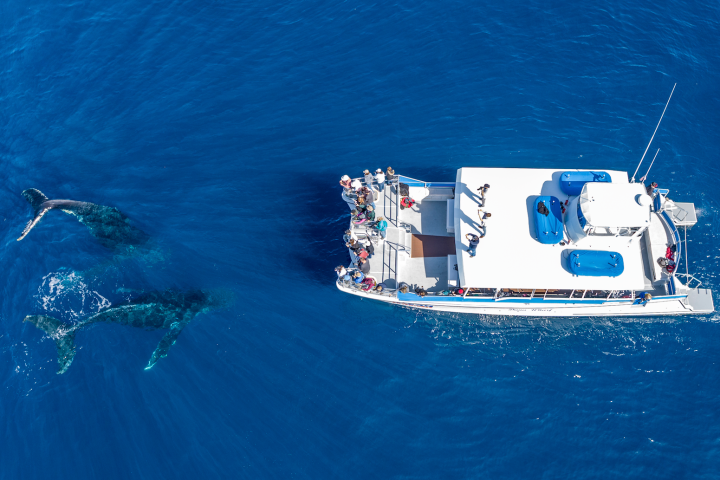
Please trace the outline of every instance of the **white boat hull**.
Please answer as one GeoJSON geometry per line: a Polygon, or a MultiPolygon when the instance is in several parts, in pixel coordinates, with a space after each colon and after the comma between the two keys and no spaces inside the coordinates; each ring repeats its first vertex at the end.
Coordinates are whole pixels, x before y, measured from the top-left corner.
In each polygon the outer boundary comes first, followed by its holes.
{"type": "Polygon", "coordinates": [[[656,297],[644,304],[635,304],[633,299],[592,299],[584,300],[576,299],[565,301],[561,299],[544,300],[513,297],[509,298],[491,299],[452,297],[429,297],[416,301],[399,300],[395,295],[382,295],[362,291],[344,286],[338,282],[338,289],[350,294],[403,307],[434,311],[484,315],[539,317],[556,317],[623,316],[694,315],[712,313],[712,306],[703,308],[695,308],[688,299],[688,294],[681,294],[663,297],[656,297]]]}

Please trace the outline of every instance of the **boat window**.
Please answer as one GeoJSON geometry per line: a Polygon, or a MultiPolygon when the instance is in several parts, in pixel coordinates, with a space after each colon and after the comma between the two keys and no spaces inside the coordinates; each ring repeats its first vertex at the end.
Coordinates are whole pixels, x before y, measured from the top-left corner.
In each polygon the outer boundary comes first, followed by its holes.
{"type": "Polygon", "coordinates": [[[568,289],[561,289],[555,290],[551,289],[546,292],[545,298],[569,298],[571,293],[572,293],[572,290],[568,289]]]}
{"type": "Polygon", "coordinates": [[[480,296],[485,297],[494,297],[495,293],[495,289],[487,288],[469,288],[468,291],[467,296],[472,296],[476,297],[480,296]]]}
{"type": "Polygon", "coordinates": [[[578,202],[577,209],[578,218],[581,226],[583,228],[586,226],[587,222],[582,212],[580,202],[578,202]]]}
{"type": "Polygon", "coordinates": [[[502,289],[499,296],[506,297],[527,297],[527,298],[531,297],[533,290],[531,289],[502,289]]]}
{"type": "Polygon", "coordinates": [[[585,294],[584,298],[607,298],[610,292],[611,291],[601,290],[587,290],[585,294]]]}
{"type": "Polygon", "coordinates": [[[640,229],[636,227],[632,228],[624,227],[591,227],[588,232],[589,235],[596,236],[631,236],[637,232],[640,229]]]}

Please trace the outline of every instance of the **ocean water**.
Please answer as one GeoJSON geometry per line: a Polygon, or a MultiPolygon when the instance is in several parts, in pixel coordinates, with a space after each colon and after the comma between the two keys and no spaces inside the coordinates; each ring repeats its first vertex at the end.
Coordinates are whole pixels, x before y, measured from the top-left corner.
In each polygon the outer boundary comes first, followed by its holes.
{"type": "Polygon", "coordinates": [[[673,200],[695,202],[700,219],[689,235],[690,270],[719,298],[720,152],[720,8],[716,2],[479,2],[382,2],[305,0],[288,2],[110,1],[5,1],[0,7],[0,156],[2,227],[0,247],[0,479],[361,478],[706,478],[720,478],[720,316],[651,318],[527,319],[418,312],[356,299],[335,289],[333,267],[349,260],[340,238],[348,218],[337,183],[341,175],[390,166],[403,175],[429,180],[450,181],[462,165],[635,170],[674,83],[678,86],[651,149],[662,149],[649,178],[670,189],[673,200]],[[167,288],[221,290],[234,298],[230,305],[201,314],[186,327],[167,356],[149,370],[143,370],[164,332],[101,323],[76,333],[77,356],[66,373],[58,376],[55,342],[22,318],[43,313],[71,324],[140,293],[167,288]],[[151,238],[148,249],[118,255],[102,246],[72,217],[53,211],[21,242],[15,241],[33,212],[20,194],[26,188],[37,188],[52,199],[68,198],[117,207],[151,238]]]}

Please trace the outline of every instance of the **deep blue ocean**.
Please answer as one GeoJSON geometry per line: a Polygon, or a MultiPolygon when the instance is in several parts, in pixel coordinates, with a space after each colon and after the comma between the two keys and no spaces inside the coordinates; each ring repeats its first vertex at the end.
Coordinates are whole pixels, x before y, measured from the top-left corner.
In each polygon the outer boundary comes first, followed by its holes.
{"type": "Polygon", "coordinates": [[[341,239],[349,214],[340,197],[339,177],[391,165],[400,174],[425,180],[451,181],[462,166],[635,169],[675,82],[677,87],[649,154],[661,149],[650,176],[677,201],[695,201],[700,221],[689,233],[690,270],[720,299],[720,5],[715,1],[615,2],[382,2],[307,0],[283,2],[88,0],[83,2],[9,1],[0,5],[0,155],[2,231],[0,246],[0,479],[111,479],[286,478],[309,479],[567,478],[720,479],[720,315],[656,318],[529,319],[418,312],[358,299],[336,290],[334,267],[349,260],[341,239]],[[149,370],[143,370],[164,332],[100,323],[76,333],[77,356],[66,373],[58,376],[55,342],[22,318],[43,313],[73,324],[101,309],[145,292],[170,289],[224,291],[234,299],[228,306],[201,314],[186,327],[167,356],[149,370]],[[52,199],[73,199],[117,207],[151,238],[152,248],[123,256],[106,249],[73,217],[53,211],[21,242],[16,241],[33,212],[20,193],[35,187],[52,199]]]}

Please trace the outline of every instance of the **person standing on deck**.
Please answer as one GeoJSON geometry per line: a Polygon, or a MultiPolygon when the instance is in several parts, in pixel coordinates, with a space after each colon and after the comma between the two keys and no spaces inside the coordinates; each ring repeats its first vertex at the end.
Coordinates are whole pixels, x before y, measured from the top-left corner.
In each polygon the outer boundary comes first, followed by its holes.
{"type": "Polygon", "coordinates": [[[386,238],[387,223],[384,219],[383,217],[378,217],[378,220],[375,226],[383,240],[386,238]]]}
{"type": "Polygon", "coordinates": [[[378,168],[375,173],[375,180],[377,183],[380,194],[384,191],[385,183],[385,175],[382,170],[382,169],[378,168]]]}
{"type": "Polygon", "coordinates": [[[374,180],[373,176],[370,172],[370,171],[366,169],[363,173],[364,175],[365,183],[367,187],[367,188],[372,189],[372,185],[374,180]]]}
{"type": "Polygon", "coordinates": [[[368,222],[368,226],[373,226],[370,224],[375,222],[376,214],[372,205],[368,205],[366,209],[366,213],[365,215],[368,222]]]}
{"type": "Polygon", "coordinates": [[[480,206],[484,207],[485,205],[486,194],[491,185],[488,184],[483,184],[485,185],[477,189],[480,193],[482,201],[482,205],[480,206]]]}
{"type": "Polygon", "coordinates": [[[484,210],[480,209],[478,209],[478,214],[481,221],[481,224],[484,228],[485,224],[485,219],[489,218],[491,217],[491,213],[485,212],[484,210]]]}
{"type": "Polygon", "coordinates": [[[357,241],[358,239],[357,235],[356,235],[352,229],[348,229],[343,236],[343,242],[347,243],[351,240],[353,240],[357,241]]]}
{"type": "Polygon", "coordinates": [[[355,208],[355,201],[354,199],[350,197],[348,192],[351,192],[351,188],[350,190],[346,190],[344,189],[342,193],[342,198],[348,205],[351,210],[355,208]]]}
{"type": "Polygon", "coordinates": [[[365,197],[359,195],[355,202],[356,209],[360,212],[364,212],[367,206],[365,202],[365,197]]]}
{"type": "Polygon", "coordinates": [[[344,266],[341,265],[335,268],[337,274],[340,279],[344,278],[348,273],[344,266]]]}
{"type": "Polygon", "coordinates": [[[352,188],[352,182],[349,176],[347,175],[343,175],[340,181],[340,185],[345,189],[343,190],[348,190],[352,188]]]}
{"type": "Polygon", "coordinates": [[[395,173],[392,167],[388,167],[386,173],[386,184],[391,187],[396,177],[394,173],[395,173]]]}
{"type": "Polygon", "coordinates": [[[481,238],[476,235],[472,234],[466,234],[466,237],[469,241],[469,248],[466,250],[470,253],[470,257],[474,257],[476,254],[476,249],[480,239],[481,238]]]}
{"type": "Polygon", "coordinates": [[[358,263],[358,265],[357,263],[359,269],[364,275],[368,275],[370,271],[370,264],[368,260],[364,258],[359,258],[358,263]]]}
{"type": "Polygon", "coordinates": [[[379,198],[379,192],[373,188],[365,186],[362,189],[361,194],[364,196],[366,204],[371,205],[375,208],[375,200],[379,198]]]}
{"type": "Polygon", "coordinates": [[[371,240],[368,237],[367,241],[367,245],[365,245],[365,249],[368,253],[368,260],[370,257],[371,259],[374,254],[374,246],[371,240]]]}

